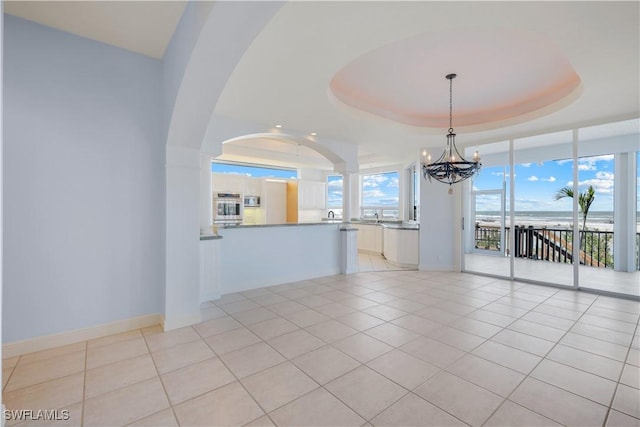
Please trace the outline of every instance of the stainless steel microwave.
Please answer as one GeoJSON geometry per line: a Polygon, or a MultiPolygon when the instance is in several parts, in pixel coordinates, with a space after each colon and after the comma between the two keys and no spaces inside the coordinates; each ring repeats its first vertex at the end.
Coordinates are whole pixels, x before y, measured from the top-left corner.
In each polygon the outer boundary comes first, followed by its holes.
{"type": "Polygon", "coordinates": [[[244,207],[259,207],[260,205],[260,197],[258,196],[244,196],[244,207]]]}

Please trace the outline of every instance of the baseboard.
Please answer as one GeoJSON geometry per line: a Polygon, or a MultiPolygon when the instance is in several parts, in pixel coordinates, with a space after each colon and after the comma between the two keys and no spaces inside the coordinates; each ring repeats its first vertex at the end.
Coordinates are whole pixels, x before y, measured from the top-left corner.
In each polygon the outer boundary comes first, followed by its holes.
{"type": "Polygon", "coordinates": [[[418,266],[418,270],[422,271],[445,272],[456,272],[460,271],[456,266],[452,265],[451,266],[436,264],[421,264],[418,266]]]}
{"type": "Polygon", "coordinates": [[[48,335],[11,343],[3,344],[2,349],[2,354],[3,358],[7,358],[52,348],[84,341],[136,329],[157,325],[163,323],[163,316],[159,314],[151,314],[81,329],[56,334],[48,335]]]}
{"type": "Polygon", "coordinates": [[[205,302],[213,301],[217,300],[221,298],[221,296],[220,292],[216,290],[217,291],[207,292],[200,295],[200,302],[201,304],[205,302]]]}
{"type": "Polygon", "coordinates": [[[198,323],[202,321],[202,317],[200,311],[191,313],[178,316],[173,316],[165,317],[163,323],[162,323],[164,331],[168,331],[192,325],[198,323]]]}

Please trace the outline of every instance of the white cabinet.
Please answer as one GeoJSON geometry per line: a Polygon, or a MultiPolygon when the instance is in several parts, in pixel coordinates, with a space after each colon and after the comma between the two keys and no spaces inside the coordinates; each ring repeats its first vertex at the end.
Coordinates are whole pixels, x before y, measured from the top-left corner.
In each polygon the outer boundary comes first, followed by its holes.
{"type": "Polygon", "coordinates": [[[298,208],[301,210],[311,209],[322,210],[326,209],[326,183],[315,181],[298,181],[298,208]]]}
{"type": "Polygon", "coordinates": [[[405,267],[413,267],[418,265],[419,261],[419,231],[411,229],[403,229],[383,227],[384,231],[383,236],[384,247],[383,254],[388,261],[393,264],[405,267]]]}
{"type": "Polygon", "coordinates": [[[238,175],[221,173],[212,173],[212,188],[214,193],[219,192],[236,193],[243,194],[244,181],[244,177],[242,175],[238,175]]]}
{"type": "Polygon", "coordinates": [[[257,196],[261,197],[263,193],[262,188],[264,183],[264,179],[249,177],[243,177],[244,181],[244,185],[243,194],[246,196],[257,196]]]}
{"type": "Polygon", "coordinates": [[[266,181],[266,193],[264,199],[264,207],[266,210],[266,224],[286,224],[286,191],[287,185],[283,182],[276,182],[266,181]]]}
{"type": "Polygon", "coordinates": [[[357,243],[358,250],[364,252],[375,254],[381,254],[383,250],[383,238],[382,227],[377,224],[355,224],[355,226],[358,230],[357,243]]]}

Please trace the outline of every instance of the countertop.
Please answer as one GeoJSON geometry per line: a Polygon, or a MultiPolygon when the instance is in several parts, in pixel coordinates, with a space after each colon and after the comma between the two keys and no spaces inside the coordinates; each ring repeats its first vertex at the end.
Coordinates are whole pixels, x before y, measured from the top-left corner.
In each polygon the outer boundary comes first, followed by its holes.
{"type": "Polygon", "coordinates": [[[216,235],[200,235],[200,239],[201,241],[206,240],[213,240],[222,239],[222,236],[216,235]]]}
{"type": "Polygon", "coordinates": [[[344,223],[340,220],[333,221],[329,221],[307,222],[289,223],[271,224],[232,224],[218,225],[217,227],[220,229],[227,229],[250,228],[255,228],[278,227],[307,226],[328,225],[339,225],[344,223]]]}
{"type": "Polygon", "coordinates": [[[385,228],[400,230],[411,230],[418,231],[419,229],[419,224],[401,223],[381,223],[381,226],[385,228]]]}
{"type": "MultiPolygon", "coordinates": [[[[359,224],[366,225],[377,225],[391,229],[404,230],[419,230],[419,224],[410,223],[406,223],[399,221],[379,221],[357,220],[347,223],[343,223],[342,220],[325,220],[310,222],[287,223],[273,224],[225,224],[217,225],[217,229],[224,230],[226,229],[253,228],[282,227],[305,226],[332,225],[349,225],[356,228],[359,224]]],[[[201,240],[221,238],[221,236],[202,235],[201,240]]]]}

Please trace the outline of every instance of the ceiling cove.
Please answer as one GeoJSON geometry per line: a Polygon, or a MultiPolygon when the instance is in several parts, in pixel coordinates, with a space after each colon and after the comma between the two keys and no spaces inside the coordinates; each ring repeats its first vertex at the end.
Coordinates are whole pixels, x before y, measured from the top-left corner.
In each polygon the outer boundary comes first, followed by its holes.
{"type": "Polygon", "coordinates": [[[581,91],[581,80],[569,61],[556,45],[543,35],[519,29],[469,28],[435,31],[400,40],[365,53],[344,66],[331,79],[329,89],[334,100],[351,108],[406,125],[425,128],[449,128],[449,83],[444,77],[453,72],[459,75],[453,83],[453,126],[495,128],[539,117],[560,109],[572,102],[581,91]]]}

